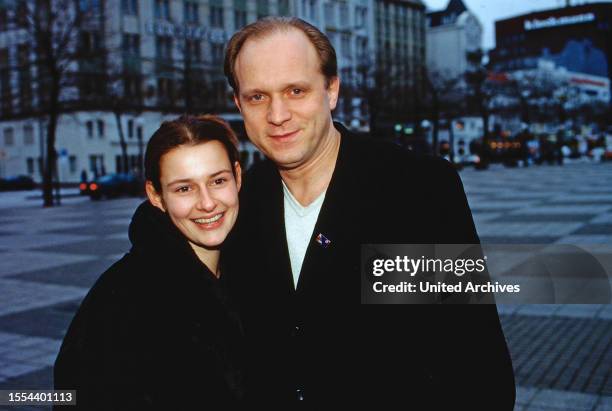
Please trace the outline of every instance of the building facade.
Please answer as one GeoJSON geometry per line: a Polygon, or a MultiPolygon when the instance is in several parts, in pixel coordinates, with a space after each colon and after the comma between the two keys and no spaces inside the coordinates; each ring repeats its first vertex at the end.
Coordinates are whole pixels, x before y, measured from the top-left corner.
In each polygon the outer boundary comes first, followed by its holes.
{"type": "Polygon", "coordinates": [[[557,77],[564,78],[566,83],[578,90],[584,97],[610,102],[610,80],[612,76],[612,4],[601,2],[535,12],[495,22],[496,48],[490,54],[490,66],[492,70],[499,73],[526,72],[545,69],[554,72],[557,77]]]}
{"type": "MultiPolygon", "coordinates": [[[[72,52],[66,59],[66,74],[62,79],[59,108],[49,107],[48,82],[52,80],[27,25],[27,15],[36,11],[33,1],[0,2],[0,134],[0,177],[25,174],[40,182],[46,149],[47,112],[52,109],[60,110],[56,146],[60,182],[78,182],[84,170],[89,176],[140,169],[142,151],[152,133],[162,121],[185,112],[219,112],[240,128],[222,66],[225,45],[235,31],[245,25],[268,15],[298,16],[314,24],[327,34],[336,49],[344,93],[333,117],[357,129],[367,128],[369,114],[367,94],[363,85],[372,85],[372,69],[378,64],[385,64],[385,70],[399,78],[399,83],[417,87],[424,54],[424,8],[419,1],[337,0],[82,0],[78,2],[50,0],[50,8],[76,4],[83,16],[73,36],[64,46],[72,52]],[[121,134],[127,146],[127,164],[122,163],[121,134]],[[376,47],[382,44],[384,53],[376,53],[376,47]]],[[[242,159],[247,165],[261,157],[240,131],[242,159]]]]}
{"type": "Polygon", "coordinates": [[[475,14],[468,10],[462,0],[450,0],[445,10],[427,12],[427,29],[426,33],[427,51],[426,61],[428,70],[431,76],[437,76],[446,79],[461,78],[470,66],[466,57],[468,52],[475,51],[482,48],[482,36],[483,30],[482,25],[475,14]]]}
{"type": "Polygon", "coordinates": [[[377,109],[377,113],[370,113],[378,117],[378,127],[383,134],[394,127],[395,123],[409,124],[413,127],[420,122],[420,109],[422,105],[425,91],[425,87],[423,79],[423,70],[425,62],[425,6],[421,0],[375,0],[375,58],[363,60],[363,65],[368,64],[372,73],[374,89],[370,98],[373,102],[371,110],[377,109]]]}

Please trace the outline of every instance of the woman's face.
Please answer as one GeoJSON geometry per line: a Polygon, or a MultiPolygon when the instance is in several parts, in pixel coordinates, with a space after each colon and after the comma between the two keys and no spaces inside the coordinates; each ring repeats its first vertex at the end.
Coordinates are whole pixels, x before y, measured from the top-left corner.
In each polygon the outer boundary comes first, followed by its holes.
{"type": "Polygon", "coordinates": [[[151,182],[147,181],[147,193],[152,204],[168,214],[172,221],[192,245],[210,249],[222,244],[235,223],[239,208],[238,193],[241,182],[241,172],[239,162],[232,166],[224,146],[219,141],[210,141],[200,144],[179,146],[162,156],[160,162],[160,172],[161,194],[157,193],[151,182]]]}

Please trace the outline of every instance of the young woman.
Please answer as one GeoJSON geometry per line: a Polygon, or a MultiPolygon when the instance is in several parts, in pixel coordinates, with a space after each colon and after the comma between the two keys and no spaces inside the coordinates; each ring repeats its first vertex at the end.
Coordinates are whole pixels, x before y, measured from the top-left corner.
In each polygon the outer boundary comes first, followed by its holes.
{"type": "Polygon", "coordinates": [[[101,276],[84,300],[70,326],[55,364],[55,389],[76,389],[77,409],[97,410],[176,409],[206,409],[205,404],[230,403],[241,399],[244,395],[241,353],[242,327],[224,287],[224,267],[221,249],[237,218],[241,175],[235,135],[226,123],[214,116],[184,117],[163,123],[148,142],[145,157],[146,192],[149,199],[137,209],[129,229],[131,251],[101,276]]]}

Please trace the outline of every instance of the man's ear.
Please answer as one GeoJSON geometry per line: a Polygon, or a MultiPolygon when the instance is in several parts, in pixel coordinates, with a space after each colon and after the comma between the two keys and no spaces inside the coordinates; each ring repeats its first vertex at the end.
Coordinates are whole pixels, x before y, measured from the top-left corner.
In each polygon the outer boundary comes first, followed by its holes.
{"type": "Polygon", "coordinates": [[[233,99],[235,104],[240,112],[241,112],[241,108],[239,99],[236,93],[233,93],[233,99]]]}
{"type": "Polygon", "coordinates": [[[240,191],[241,187],[242,179],[242,172],[240,164],[237,160],[234,164],[234,173],[236,181],[238,191],[240,191]]]}
{"type": "Polygon", "coordinates": [[[161,195],[157,191],[151,181],[147,180],[145,184],[145,188],[147,196],[151,204],[159,209],[164,212],[166,212],[161,195]]]}
{"type": "Polygon", "coordinates": [[[329,85],[327,91],[329,100],[330,110],[334,110],[337,104],[339,93],[340,83],[340,79],[337,75],[329,80],[329,85]]]}

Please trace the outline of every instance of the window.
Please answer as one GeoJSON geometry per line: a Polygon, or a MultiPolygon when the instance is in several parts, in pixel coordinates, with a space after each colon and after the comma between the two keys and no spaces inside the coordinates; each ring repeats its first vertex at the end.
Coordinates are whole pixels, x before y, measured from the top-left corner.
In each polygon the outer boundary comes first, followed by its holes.
{"type": "Polygon", "coordinates": [[[138,14],[138,0],[122,0],[121,5],[122,3],[122,10],[124,14],[137,16],[138,14]]]}
{"type": "Polygon", "coordinates": [[[326,2],[324,8],[325,18],[325,22],[327,26],[336,26],[335,4],[334,2],[326,2]]]}
{"type": "Polygon", "coordinates": [[[70,155],[68,159],[69,159],[69,170],[72,174],[76,173],[77,169],[77,159],[75,155],[70,155]]]}
{"type": "Polygon", "coordinates": [[[28,7],[26,0],[19,0],[18,4],[17,5],[16,15],[17,25],[20,27],[27,27],[28,25],[28,16],[29,12],[28,7]]]}
{"type": "Polygon", "coordinates": [[[8,24],[8,17],[7,10],[6,6],[0,6],[0,30],[4,30],[4,28],[6,28],[8,24]]]}
{"type": "Polygon", "coordinates": [[[224,11],[222,6],[211,6],[210,9],[210,24],[212,27],[219,28],[223,28],[224,26],[224,11]]]}
{"type": "Polygon", "coordinates": [[[278,0],[278,14],[281,16],[288,16],[289,14],[289,0],[278,0]]]}
{"type": "Polygon", "coordinates": [[[101,36],[99,32],[89,31],[81,31],[80,36],[80,40],[79,49],[83,55],[88,56],[96,54],[101,50],[101,36]]]}
{"type": "Polygon", "coordinates": [[[340,5],[340,25],[343,27],[348,27],[350,22],[349,21],[349,8],[347,3],[345,2],[341,2],[340,5]]]}
{"type": "Polygon", "coordinates": [[[98,134],[100,138],[103,138],[104,136],[105,128],[105,124],[103,120],[97,120],[97,124],[98,134]]]}
{"type": "Polygon", "coordinates": [[[31,175],[34,174],[34,158],[31,158],[29,156],[26,160],[27,173],[31,175]]]}
{"type": "Polygon", "coordinates": [[[157,86],[158,98],[164,101],[172,100],[174,92],[174,85],[171,79],[165,78],[157,78],[157,86]]]}
{"type": "Polygon", "coordinates": [[[170,60],[172,57],[172,38],[164,36],[156,36],[156,57],[159,59],[165,59],[170,60]]]}
{"type": "Polygon", "coordinates": [[[17,49],[17,54],[18,64],[20,68],[19,71],[19,98],[22,110],[26,111],[31,108],[32,100],[32,85],[30,61],[30,48],[28,44],[20,44],[17,49]]]}
{"type": "Polygon", "coordinates": [[[124,95],[137,98],[141,97],[141,76],[137,75],[133,75],[129,76],[124,76],[123,80],[124,84],[124,95]]]}
{"type": "Polygon", "coordinates": [[[34,136],[33,127],[30,125],[25,125],[24,128],[24,145],[33,145],[34,143],[34,136]]]}
{"type": "Polygon", "coordinates": [[[302,0],[302,5],[303,13],[306,19],[308,19],[312,21],[316,20],[317,16],[317,4],[316,0],[302,0]]]}
{"type": "Polygon", "coordinates": [[[105,175],[106,172],[104,164],[104,156],[101,154],[94,154],[89,156],[89,167],[91,172],[93,173],[94,179],[102,175],[105,175]]]}
{"type": "Polygon", "coordinates": [[[127,130],[128,138],[133,138],[134,134],[134,122],[131,118],[127,123],[127,130]]]}
{"type": "Polygon", "coordinates": [[[344,33],[343,32],[341,39],[341,44],[342,56],[346,58],[350,58],[352,54],[352,51],[350,34],[344,33]]]}
{"type": "Polygon", "coordinates": [[[122,50],[124,53],[136,55],[140,55],[140,34],[130,34],[124,33],[122,41],[122,50]]]}
{"type": "Polygon", "coordinates": [[[140,47],[140,35],[136,34],[124,34],[122,40],[123,62],[123,68],[126,73],[136,74],[140,74],[141,70],[140,47]]]}
{"type": "Polygon", "coordinates": [[[259,19],[265,17],[269,15],[269,1],[267,0],[257,0],[257,18],[259,19]]]}
{"type": "Polygon", "coordinates": [[[361,59],[365,59],[367,56],[368,39],[365,37],[358,37],[357,40],[357,58],[361,59]]]}
{"type": "Polygon", "coordinates": [[[201,42],[198,40],[185,40],[185,58],[190,61],[200,62],[202,59],[201,46],[201,42]]]}
{"type": "Polygon", "coordinates": [[[212,44],[212,59],[213,63],[219,63],[223,61],[224,53],[224,48],[223,44],[212,44]]]}
{"type": "MultiPolygon", "coordinates": [[[[355,25],[357,28],[361,28],[366,26],[367,24],[367,14],[368,10],[366,7],[360,6],[356,6],[355,11],[355,25]]],[[[399,9],[402,10],[406,10],[404,9],[399,9]]]]}
{"type": "Polygon", "coordinates": [[[198,23],[199,21],[199,8],[197,3],[189,1],[185,1],[184,4],[184,21],[188,23],[198,23]]]}
{"type": "Polygon", "coordinates": [[[5,128],[4,131],[4,142],[5,146],[13,146],[14,144],[14,132],[13,128],[5,128]]]}
{"type": "Polygon", "coordinates": [[[0,109],[3,114],[11,112],[12,106],[11,88],[10,77],[11,69],[9,66],[9,59],[8,48],[0,49],[0,109]]]}
{"type": "Polygon", "coordinates": [[[87,135],[89,138],[93,138],[93,121],[87,121],[86,123],[87,135]]]}
{"type": "Polygon", "coordinates": [[[235,25],[235,29],[238,30],[246,25],[247,19],[247,12],[243,10],[235,10],[234,15],[235,25]]]}
{"type": "Polygon", "coordinates": [[[100,4],[99,0],[79,0],[79,10],[83,13],[93,13],[100,12],[100,4]]]}
{"type": "Polygon", "coordinates": [[[170,13],[169,0],[154,0],[154,15],[156,19],[165,20],[170,20],[170,13]]]}

